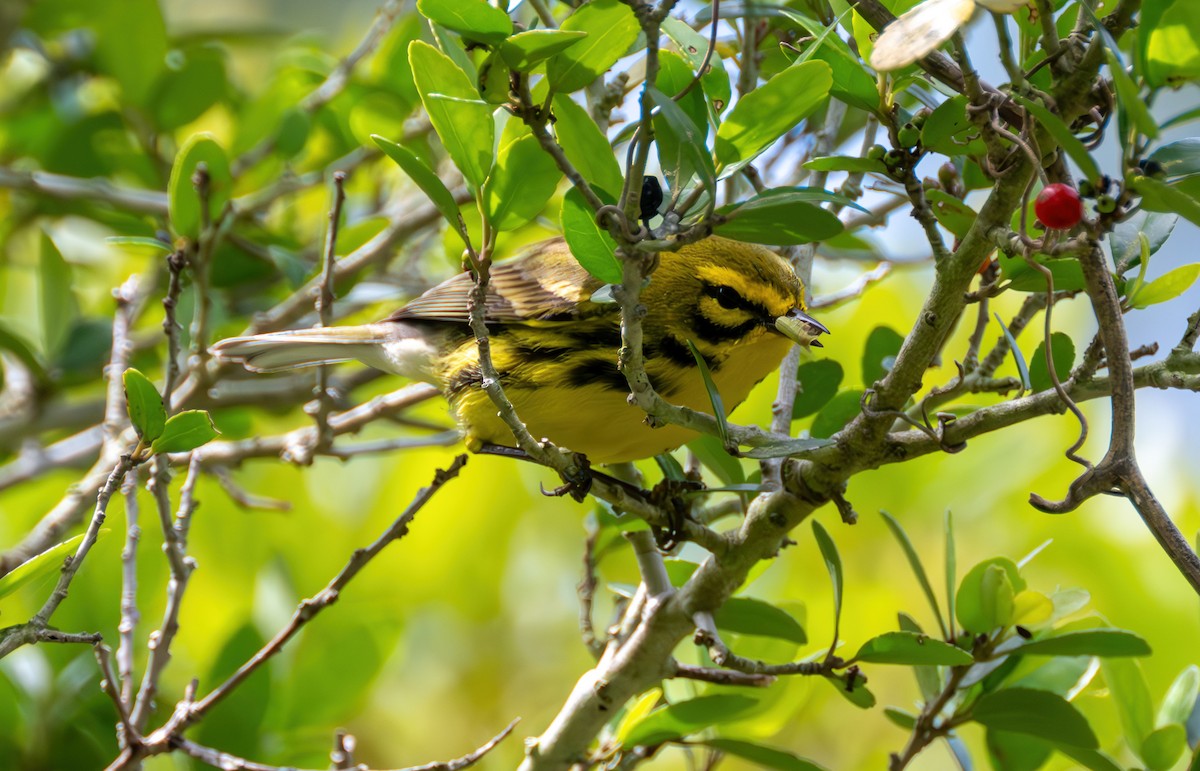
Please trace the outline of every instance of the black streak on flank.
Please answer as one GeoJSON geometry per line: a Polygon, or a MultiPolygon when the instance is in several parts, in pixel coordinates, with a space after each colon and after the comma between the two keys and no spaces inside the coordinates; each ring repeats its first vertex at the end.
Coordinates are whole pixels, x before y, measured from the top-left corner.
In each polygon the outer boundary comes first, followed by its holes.
{"type": "Polygon", "coordinates": [[[590,385],[597,385],[623,393],[628,393],[629,389],[628,383],[625,377],[618,369],[614,360],[587,357],[571,367],[566,377],[568,384],[573,387],[582,387],[590,385]]]}

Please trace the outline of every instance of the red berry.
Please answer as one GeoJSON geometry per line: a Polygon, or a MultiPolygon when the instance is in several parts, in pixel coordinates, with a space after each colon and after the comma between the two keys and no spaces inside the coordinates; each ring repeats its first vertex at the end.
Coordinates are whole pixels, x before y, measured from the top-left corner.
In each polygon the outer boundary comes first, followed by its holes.
{"type": "Polygon", "coordinates": [[[1079,193],[1073,188],[1063,183],[1054,183],[1045,187],[1038,195],[1035,204],[1035,215],[1049,229],[1067,230],[1073,228],[1083,219],[1083,206],[1079,193]]]}

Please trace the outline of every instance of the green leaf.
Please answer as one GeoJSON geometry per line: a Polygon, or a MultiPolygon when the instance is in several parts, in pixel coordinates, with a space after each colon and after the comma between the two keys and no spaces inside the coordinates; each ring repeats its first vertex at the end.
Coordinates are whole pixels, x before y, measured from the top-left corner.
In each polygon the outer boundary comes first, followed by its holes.
{"type": "Polygon", "coordinates": [[[1014,596],[1025,589],[1026,584],[1014,562],[1005,557],[996,557],[981,562],[971,569],[963,579],[956,594],[956,609],[958,621],[964,629],[973,633],[989,633],[999,627],[1007,626],[1011,622],[1014,596]]]}
{"type": "Polygon", "coordinates": [[[622,280],[622,267],[615,255],[616,243],[605,229],[597,224],[594,212],[577,189],[572,188],[565,194],[561,210],[561,225],[564,237],[575,259],[592,275],[609,284],[620,284],[622,280]]]}
{"type": "Polygon", "coordinates": [[[728,453],[718,438],[707,434],[702,434],[687,444],[689,451],[694,452],[703,465],[712,471],[723,484],[727,486],[740,484],[746,481],[745,472],[739,460],[728,453]]]}
{"type": "Polygon", "coordinates": [[[1142,744],[1139,754],[1149,771],[1167,771],[1173,767],[1187,748],[1187,733],[1183,725],[1177,724],[1169,724],[1156,729],[1148,735],[1142,744]]]}
{"type": "Polygon", "coordinates": [[[1141,669],[1136,661],[1128,658],[1106,658],[1101,660],[1101,669],[1118,713],[1125,736],[1130,746],[1136,749],[1141,747],[1143,740],[1154,730],[1152,703],[1148,686],[1141,669]]]}
{"type": "Polygon", "coordinates": [[[932,207],[935,217],[939,223],[959,239],[965,238],[968,232],[975,221],[977,213],[962,201],[941,190],[933,189],[926,191],[926,196],[932,207]]]}
{"type": "Polygon", "coordinates": [[[740,204],[729,204],[718,209],[716,213],[724,222],[719,221],[714,230],[718,235],[746,242],[776,245],[794,245],[826,240],[842,232],[843,227],[839,218],[830,211],[805,201],[805,193],[787,190],[763,192],[740,204]]]}
{"type": "Polygon", "coordinates": [[[892,367],[904,341],[904,337],[898,332],[888,326],[877,326],[870,333],[865,344],[862,359],[862,366],[863,384],[870,388],[877,382],[883,380],[892,367]]]}
{"type": "MultiPolygon", "coordinates": [[[[1045,293],[1046,289],[1046,279],[1042,273],[1029,265],[1022,257],[1012,257],[1003,253],[998,256],[1002,278],[1009,282],[1007,288],[1017,291],[1045,293]]],[[[1054,259],[1038,258],[1039,262],[1049,269],[1053,278],[1055,291],[1074,291],[1083,289],[1085,285],[1081,265],[1077,259],[1068,257],[1054,259]]]]}
{"type": "Polygon", "coordinates": [[[660,122],[656,120],[656,131],[665,135],[659,139],[660,146],[664,144],[663,140],[669,138],[671,146],[677,148],[678,158],[669,155],[664,162],[665,170],[673,170],[668,175],[678,187],[685,186],[692,175],[699,174],[701,185],[710,190],[715,182],[715,171],[710,153],[706,144],[703,130],[675,101],[655,88],[649,88],[648,92],[659,113],[660,122]]]}
{"type": "Polygon", "coordinates": [[[726,754],[742,758],[750,761],[760,767],[782,771],[822,771],[822,767],[813,762],[783,750],[765,746],[747,741],[722,737],[703,740],[702,744],[726,754]]]}
{"type": "Polygon", "coordinates": [[[225,97],[229,90],[225,64],[225,53],[213,47],[203,46],[192,46],[172,53],[173,66],[165,71],[155,84],[152,109],[157,127],[161,130],[168,131],[178,129],[199,118],[210,108],[225,97]]]}
{"type": "Polygon", "coordinates": [[[806,45],[799,61],[813,59],[825,62],[831,67],[832,83],[829,95],[850,105],[872,113],[878,113],[880,97],[874,76],[865,68],[860,59],[836,33],[837,23],[827,25],[796,12],[789,8],[780,6],[778,10],[782,15],[808,32],[814,39],[806,45]]]}
{"type": "Polygon", "coordinates": [[[415,40],[409,45],[409,61],[420,96],[433,126],[446,150],[472,187],[480,188],[489,174],[493,159],[494,124],[491,107],[482,100],[477,89],[466,73],[447,56],[423,41],[415,40]]]}
{"type": "Polygon", "coordinates": [[[203,410],[189,410],[174,415],[166,421],[162,433],[151,445],[151,453],[187,452],[203,445],[215,438],[219,434],[208,412],[203,410]]]}
{"type": "MultiPolygon", "coordinates": [[[[1060,382],[1066,379],[1074,362],[1075,354],[1074,344],[1069,335],[1061,332],[1054,332],[1051,336],[1051,349],[1055,370],[1060,382]]],[[[1050,389],[1054,386],[1047,367],[1045,351],[1045,340],[1043,340],[1035,350],[1029,366],[1029,379],[1032,390],[1036,392],[1050,389]]]]}
{"type": "Polygon", "coordinates": [[[949,156],[961,155],[965,152],[966,146],[965,142],[957,142],[955,138],[961,135],[965,136],[974,126],[966,112],[968,101],[966,95],[959,95],[946,100],[930,113],[921,129],[921,142],[923,146],[936,152],[949,156]]]}
{"type": "Polygon", "coordinates": [[[1128,186],[1142,198],[1142,207],[1147,210],[1158,212],[1172,212],[1182,216],[1194,224],[1200,225],[1200,202],[1184,191],[1155,179],[1139,175],[1134,175],[1126,180],[1128,186]]]}
{"type": "Polygon", "coordinates": [[[861,406],[863,391],[854,389],[842,391],[835,396],[819,410],[814,418],[809,434],[814,438],[827,438],[831,437],[843,428],[861,412],[861,406]]]}
{"type": "Polygon", "coordinates": [[[529,222],[543,210],[556,189],[562,175],[551,156],[542,149],[538,140],[531,134],[527,134],[501,148],[494,168],[484,188],[484,197],[493,226],[500,230],[513,230],[529,222]]]}
{"type": "Polygon", "coordinates": [[[843,588],[843,573],[842,564],[835,543],[822,525],[815,518],[812,522],[813,532],[826,567],[831,579],[834,601],[834,639],[837,639],[842,606],[843,588]]]}
{"type": "MultiPolygon", "coordinates": [[[[22,587],[32,582],[39,581],[58,572],[62,569],[65,559],[75,553],[85,535],[81,534],[56,545],[32,557],[14,568],[0,579],[0,599],[12,594],[22,587]]],[[[101,528],[98,537],[109,533],[109,528],[101,528]]]]}
{"type": "Polygon", "coordinates": [[[1059,745],[1057,748],[1060,752],[1091,771],[1126,771],[1125,767],[1116,763],[1111,757],[1101,751],[1059,745]]]}
{"type": "MultiPolygon", "coordinates": [[[[942,689],[942,678],[936,666],[921,665],[913,667],[913,672],[923,699],[927,702],[935,698],[942,689]]],[[[912,617],[900,611],[897,615],[898,623],[901,631],[923,634],[921,627],[912,617]]]]}
{"type": "Polygon", "coordinates": [[[589,85],[621,58],[637,38],[640,27],[630,8],[617,0],[594,0],[577,8],[561,25],[561,30],[586,32],[588,37],[556,55],[547,62],[547,76],[553,91],[560,93],[571,92],[589,85]]]}
{"type": "Polygon", "coordinates": [[[797,371],[798,390],[793,407],[792,419],[796,420],[816,413],[835,396],[844,376],[843,369],[839,363],[831,359],[822,359],[801,364],[797,371]]]}
{"type": "Polygon", "coordinates": [[[146,443],[153,443],[163,432],[167,417],[162,397],[150,380],[138,370],[130,368],[123,373],[123,382],[130,420],[140,439],[146,443]]]}
{"type": "Polygon", "coordinates": [[[42,231],[40,238],[38,269],[39,309],[44,353],[53,359],[61,350],[80,312],[72,288],[72,271],[51,238],[42,231]]]}
{"type": "MultiPolygon", "coordinates": [[[[662,24],[662,30],[676,45],[680,53],[687,59],[693,71],[697,71],[702,64],[709,46],[709,39],[699,33],[683,21],[675,18],[666,18],[662,24]]],[[[718,53],[714,51],[709,59],[707,71],[702,74],[700,85],[717,113],[723,111],[730,103],[732,93],[729,76],[718,53]]]]}
{"type": "Polygon", "coordinates": [[[911,567],[944,633],[946,632],[937,598],[918,554],[910,539],[898,521],[886,511],[879,512],[893,535],[900,544],[911,567]]]}
{"type": "Polygon", "coordinates": [[[622,747],[627,749],[640,745],[653,746],[684,737],[719,723],[727,722],[741,715],[760,703],[756,698],[740,694],[721,694],[703,696],[669,705],[654,711],[630,727],[623,740],[622,747]]]}
{"type": "Polygon", "coordinates": [[[1125,220],[1115,224],[1109,238],[1114,264],[1126,263],[1129,267],[1139,266],[1142,236],[1146,238],[1151,256],[1159,251],[1171,235],[1179,219],[1178,215],[1143,211],[1138,211],[1125,220]]]}
{"type": "Polygon", "coordinates": [[[199,165],[205,165],[209,179],[209,221],[216,218],[230,198],[233,182],[228,159],[224,150],[211,134],[199,133],[191,136],[186,140],[176,156],[168,185],[168,206],[172,229],[178,235],[193,238],[198,237],[202,226],[201,209],[198,191],[194,187],[193,178],[199,165]]]}
{"type": "Polygon", "coordinates": [[[873,173],[887,174],[887,169],[883,162],[864,157],[848,156],[824,156],[809,160],[802,165],[805,169],[824,172],[833,171],[840,171],[856,173],[873,173]]]}
{"type": "MultiPolygon", "coordinates": [[[[0,351],[5,351],[16,357],[35,377],[40,382],[44,382],[48,379],[43,358],[32,343],[6,319],[0,316],[0,351]]],[[[3,387],[3,368],[0,368],[0,387],[3,387]]]]}
{"type": "Polygon", "coordinates": [[[885,664],[963,666],[972,664],[974,660],[970,653],[942,641],[917,633],[902,631],[892,631],[875,637],[865,642],[853,658],[854,661],[885,664]]]}
{"type": "Polygon", "coordinates": [[[1087,720],[1072,704],[1056,694],[1032,689],[1010,688],[985,694],[978,699],[971,713],[973,720],[991,729],[1009,731],[1041,738],[1057,746],[1065,745],[1087,749],[1098,749],[1099,743],[1087,720]]]}
{"type": "Polygon", "coordinates": [[[1087,656],[1108,657],[1147,656],[1151,654],[1151,649],[1146,641],[1134,633],[1125,630],[1100,628],[1054,635],[1027,642],[1018,649],[1021,654],[1053,656],[1087,656]]]}
{"type": "Polygon", "coordinates": [[[157,238],[145,237],[117,236],[112,236],[105,239],[106,243],[119,246],[134,246],[151,248],[168,254],[174,251],[171,245],[157,238]]]}
{"type": "Polygon", "coordinates": [[[695,360],[711,403],[718,428],[718,434],[724,446],[730,447],[726,414],[722,398],[714,382],[706,360],[694,343],[689,339],[687,344],[695,360]]]}
{"type": "Polygon", "coordinates": [[[952,630],[954,621],[957,617],[955,587],[957,580],[956,546],[955,542],[952,513],[950,509],[946,509],[943,522],[945,553],[945,588],[948,605],[947,618],[952,630]]]}
{"type": "Polygon", "coordinates": [[[1148,159],[1156,162],[1161,166],[1164,173],[1168,178],[1182,177],[1200,173],[1200,137],[1189,137],[1162,145],[1149,155],[1148,159]]]}
{"type": "Polygon", "coordinates": [[[1099,167],[1084,144],[1074,134],[1061,118],[1051,112],[1047,108],[1020,95],[1015,94],[1011,97],[1022,105],[1049,133],[1081,170],[1085,179],[1094,182],[1099,181],[1101,174],[1099,167]]]}
{"type": "Polygon", "coordinates": [[[1134,308],[1141,309],[1173,299],[1181,295],[1188,290],[1200,275],[1200,263],[1194,263],[1175,268],[1157,279],[1143,285],[1129,298],[1129,305],[1134,308]]]}
{"type": "MultiPolygon", "coordinates": [[[[198,741],[221,746],[223,751],[245,756],[262,754],[263,733],[261,728],[269,707],[273,688],[272,675],[273,663],[270,659],[258,668],[223,700],[221,706],[205,716],[205,720],[194,729],[198,741]]],[[[221,683],[236,672],[238,668],[258,652],[266,642],[251,620],[246,620],[229,635],[217,653],[204,681],[208,683],[221,683]]]]}
{"type": "Polygon", "coordinates": [[[620,167],[613,153],[608,140],[583,108],[566,95],[558,94],[553,97],[554,132],[569,161],[591,185],[614,199],[623,188],[623,178],[620,167]]]}
{"type": "Polygon", "coordinates": [[[1106,48],[1105,53],[1112,74],[1117,95],[1117,109],[1126,113],[1140,134],[1151,138],[1157,138],[1159,132],[1157,122],[1152,115],[1138,88],[1113,50],[1106,48]]]}
{"type": "Polygon", "coordinates": [[[1053,746],[1047,742],[1026,735],[1004,731],[989,729],[986,732],[986,745],[993,768],[997,771],[1037,771],[1044,766],[1054,750],[1053,746]]]}
{"type": "Polygon", "coordinates": [[[462,237],[465,245],[467,241],[466,234],[459,208],[453,196],[437,174],[413,153],[406,148],[380,135],[371,135],[372,139],[381,150],[400,167],[409,178],[422,190],[448,222],[453,230],[462,237]]]}
{"type": "Polygon", "coordinates": [[[787,440],[769,441],[757,445],[740,453],[742,457],[757,459],[762,459],[788,457],[802,454],[833,444],[828,439],[808,438],[801,437],[787,440]]]}
{"type": "Polygon", "coordinates": [[[459,33],[466,39],[490,45],[501,44],[513,31],[512,22],[507,13],[483,0],[417,0],[417,9],[423,16],[447,28],[459,33]]]}
{"type": "Polygon", "coordinates": [[[725,117],[718,131],[716,143],[716,155],[722,178],[728,176],[754,160],[759,154],[810,114],[827,98],[832,84],[832,75],[829,65],[821,61],[809,61],[787,68],[756,89],[743,96],[725,117]]]}
{"type": "Polygon", "coordinates": [[[1014,337],[1011,332],[1000,317],[998,313],[993,313],[994,316],[1001,327],[1004,336],[1008,343],[1010,351],[1012,352],[1024,390],[1031,390],[1030,376],[1028,367],[1024,357],[1014,337]]]}
{"type": "Polygon", "coordinates": [[[501,43],[499,51],[511,69],[520,72],[528,72],[545,60],[570,48],[588,36],[588,32],[557,29],[535,29],[516,34],[501,43]]]}
{"type": "Polygon", "coordinates": [[[784,610],[762,600],[748,597],[732,597],[714,613],[714,617],[718,628],[741,634],[781,639],[802,645],[807,642],[806,634],[800,623],[784,610]]]}
{"type": "Polygon", "coordinates": [[[910,731],[916,726],[916,716],[906,711],[893,707],[885,707],[883,711],[885,717],[895,725],[905,731],[910,731]]]}
{"type": "Polygon", "coordinates": [[[852,675],[844,673],[823,676],[823,679],[836,689],[841,696],[860,709],[869,709],[875,706],[876,699],[872,692],[867,688],[864,678],[858,675],[852,675]]]}
{"type": "Polygon", "coordinates": [[[113,75],[128,100],[140,106],[148,105],[157,80],[164,70],[168,44],[166,26],[158,0],[125,0],[88,12],[87,16],[93,35],[96,58],[103,70],[113,75]]]}
{"type": "Polygon", "coordinates": [[[1176,0],[1168,6],[1163,3],[1148,3],[1144,15],[1149,16],[1151,6],[1165,7],[1160,17],[1152,23],[1147,23],[1147,19],[1142,19],[1139,34],[1143,44],[1144,77],[1150,86],[1155,88],[1168,84],[1177,85],[1183,82],[1200,78],[1200,18],[1195,13],[1194,3],[1189,0],[1176,0]]]}
{"type": "Polygon", "coordinates": [[[1172,684],[1160,708],[1156,724],[1160,726],[1175,723],[1186,725],[1194,710],[1197,700],[1200,695],[1200,669],[1195,665],[1189,665],[1180,674],[1172,684]]]}

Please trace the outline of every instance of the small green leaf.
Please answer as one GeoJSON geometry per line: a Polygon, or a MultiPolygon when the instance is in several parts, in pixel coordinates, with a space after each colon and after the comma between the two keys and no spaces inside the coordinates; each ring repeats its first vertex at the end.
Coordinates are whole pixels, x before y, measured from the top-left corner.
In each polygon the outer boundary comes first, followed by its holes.
{"type": "Polygon", "coordinates": [[[554,133],[569,161],[591,185],[614,199],[624,185],[620,166],[613,153],[608,139],[588,115],[587,111],[566,95],[558,94],[553,97],[554,133]]]}
{"type": "Polygon", "coordinates": [[[974,633],[989,633],[999,627],[1007,626],[1011,622],[1014,595],[1025,589],[1026,584],[1014,562],[1004,557],[996,557],[981,562],[969,571],[963,579],[956,594],[956,608],[958,620],[965,630],[974,633]]]}
{"type": "Polygon", "coordinates": [[[144,237],[113,236],[105,238],[105,242],[112,245],[125,246],[136,246],[152,248],[165,253],[170,253],[174,251],[171,245],[156,238],[144,237]]]}
{"type": "Polygon", "coordinates": [[[1200,173],[1200,137],[1189,137],[1162,145],[1149,155],[1147,159],[1157,162],[1161,167],[1166,177],[1171,178],[1187,176],[1200,173]]]}
{"type": "Polygon", "coordinates": [[[38,303],[44,351],[48,357],[54,358],[60,353],[79,314],[79,309],[73,291],[72,270],[50,237],[44,231],[39,238],[38,279],[38,303]]]}
{"type": "Polygon", "coordinates": [[[1133,175],[1126,180],[1127,185],[1142,198],[1142,207],[1147,210],[1158,212],[1169,212],[1179,214],[1194,224],[1200,225],[1200,202],[1184,191],[1155,179],[1139,175],[1133,175]]]}
{"type": "Polygon", "coordinates": [[[970,653],[942,641],[917,633],[902,631],[895,631],[882,634],[865,642],[853,658],[854,661],[885,664],[963,666],[972,664],[974,660],[970,653]]]}
{"type": "Polygon", "coordinates": [[[174,415],[166,421],[162,433],[151,445],[151,453],[187,452],[203,445],[215,438],[220,433],[214,425],[208,412],[203,410],[189,410],[174,415]]]}
{"type": "MultiPolygon", "coordinates": [[[[693,71],[698,71],[705,60],[705,55],[709,46],[709,40],[680,19],[668,18],[662,22],[662,30],[676,45],[679,51],[687,60],[693,71]]],[[[701,76],[701,87],[716,113],[722,112],[730,103],[732,94],[729,76],[718,53],[713,51],[707,63],[708,69],[701,76]]]]}
{"type": "Polygon", "coordinates": [[[851,156],[824,156],[811,159],[803,164],[804,169],[826,172],[833,171],[840,171],[856,173],[872,173],[887,174],[887,168],[881,161],[863,157],[851,156]]]}
{"type": "Polygon", "coordinates": [[[1151,655],[1151,649],[1146,641],[1134,633],[1125,630],[1100,628],[1054,635],[1027,642],[1018,649],[1021,654],[1055,656],[1086,656],[1109,657],[1146,656],[1151,655]]]}
{"type": "Polygon", "coordinates": [[[765,601],[748,597],[732,597],[714,613],[714,617],[718,628],[741,634],[775,638],[789,641],[801,646],[807,642],[806,634],[802,626],[789,613],[765,601]]]}
{"type": "Polygon", "coordinates": [[[722,737],[705,740],[701,743],[723,753],[748,760],[760,767],[782,771],[822,771],[822,767],[813,762],[780,749],[765,746],[747,741],[722,737]]]}
{"type": "Polygon", "coordinates": [[[1194,81],[1200,77],[1200,18],[1194,12],[1194,4],[1188,0],[1176,0],[1172,3],[1164,2],[1147,3],[1143,10],[1138,37],[1142,47],[1142,59],[1144,75],[1150,86],[1155,88],[1166,85],[1177,85],[1185,81],[1194,81]],[[1162,14],[1156,18],[1152,15],[1157,11],[1162,14]]]}
{"type": "Polygon", "coordinates": [[[893,707],[885,707],[883,712],[885,717],[896,726],[906,731],[910,731],[916,726],[916,716],[906,711],[893,707]]]}
{"type": "MultiPolygon", "coordinates": [[[[1051,336],[1051,349],[1055,370],[1060,382],[1066,380],[1074,362],[1075,354],[1074,344],[1069,335],[1061,332],[1054,332],[1051,336]]],[[[1054,386],[1047,367],[1045,351],[1045,340],[1043,340],[1035,350],[1029,366],[1029,379],[1032,390],[1036,392],[1050,389],[1054,386]]]]}
{"type": "Polygon", "coordinates": [[[962,201],[941,190],[931,189],[926,192],[926,196],[932,207],[935,217],[939,223],[959,239],[965,238],[968,232],[975,221],[977,214],[973,209],[962,201]]]}
{"type": "Polygon", "coordinates": [[[862,676],[855,674],[841,673],[823,676],[823,679],[836,689],[842,697],[861,709],[869,709],[875,706],[876,698],[866,685],[865,680],[862,676]]]}
{"type": "MultiPolygon", "coordinates": [[[[1008,288],[1016,291],[1045,293],[1047,287],[1045,276],[1039,271],[1032,267],[1021,257],[1011,257],[1002,253],[998,258],[1003,279],[1009,282],[1008,288]]],[[[1049,269],[1053,278],[1055,291],[1073,291],[1083,289],[1085,284],[1081,265],[1077,259],[1069,257],[1051,259],[1037,258],[1038,262],[1049,269]]]]}
{"type": "MultiPolygon", "coordinates": [[[[66,558],[76,552],[85,535],[81,534],[54,546],[32,557],[14,568],[0,579],[0,599],[12,594],[29,583],[43,579],[60,571],[66,558]]],[[[97,537],[107,534],[109,528],[101,528],[97,537]]]]}
{"type": "Polygon", "coordinates": [[[986,734],[986,743],[992,766],[996,771],[1037,771],[1043,767],[1055,748],[1047,742],[1022,734],[992,729],[987,729],[986,734]]]}
{"type": "Polygon", "coordinates": [[[687,344],[695,360],[711,403],[718,428],[718,434],[724,446],[730,447],[726,414],[722,398],[714,382],[706,360],[694,343],[689,339],[687,344]]]}
{"type": "Polygon", "coordinates": [[[1158,728],[1149,734],[1142,743],[1139,754],[1149,771],[1167,771],[1173,767],[1187,748],[1187,733],[1183,725],[1177,724],[1169,724],[1158,728]]]}
{"type": "Polygon", "coordinates": [[[763,151],[810,114],[827,98],[832,84],[832,74],[829,65],[822,61],[808,61],[787,68],[756,89],[742,96],[720,125],[716,142],[716,156],[723,177],[728,176],[751,162],[763,151]]]}
{"type": "MultiPolygon", "coordinates": [[[[913,673],[923,698],[926,702],[935,698],[942,689],[942,679],[937,666],[922,665],[913,667],[913,673]]],[[[898,614],[898,623],[901,631],[923,634],[922,627],[910,616],[902,612],[898,614]]]]}
{"type": "Polygon", "coordinates": [[[1137,661],[1129,658],[1106,658],[1101,660],[1101,669],[1112,697],[1112,702],[1117,710],[1126,739],[1131,747],[1140,748],[1144,739],[1154,730],[1154,719],[1151,697],[1145,677],[1137,661]]]}
{"type": "Polygon", "coordinates": [[[547,64],[547,76],[554,91],[558,93],[566,93],[585,87],[594,81],[620,59],[635,41],[640,30],[640,25],[628,6],[616,0],[594,0],[577,8],[561,25],[561,30],[586,32],[588,36],[579,43],[564,50],[550,59],[547,64]]]}
{"type": "Polygon", "coordinates": [[[650,88],[648,92],[653,102],[660,112],[661,123],[656,124],[656,130],[663,130],[673,140],[672,144],[678,148],[680,162],[671,164],[684,172],[671,174],[679,187],[685,186],[691,174],[698,174],[702,185],[707,189],[711,189],[715,180],[715,171],[710,153],[705,141],[705,136],[702,130],[673,99],[654,88],[650,88]]]}
{"type": "Polygon", "coordinates": [[[688,449],[694,452],[703,465],[712,471],[725,486],[743,484],[746,480],[745,471],[738,459],[728,453],[718,438],[707,434],[702,434],[687,444],[688,449]]]}
{"type": "Polygon", "coordinates": [[[815,518],[812,522],[813,532],[826,567],[831,579],[834,601],[834,639],[836,644],[840,622],[840,615],[842,607],[843,587],[843,573],[842,564],[835,543],[822,525],[815,518]]]}
{"type": "Polygon", "coordinates": [[[924,147],[949,156],[964,154],[965,144],[955,143],[955,137],[966,134],[974,125],[968,116],[966,110],[968,100],[965,95],[959,95],[946,100],[930,113],[921,129],[921,142],[924,147]]]}
{"type": "Polygon", "coordinates": [[[371,135],[372,139],[381,150],[400,167],[411,180],[422,190],[448,222],[453,230],[464,237],[465,233],[459,208],[453,196],[438,176],[412,152],[400,145],[380,135],[371,135]]]}
{"type": "Polygon", "coordinates": [[[840,392],[822,407],[817,413],[813,420],[810,430],[810,435],[814,438],[826,439],[831,437],[843,428],[861,412],[861,405],[863,394],[861,390],[854,389],[840,392]]]}
{"type": "Polygon", "coordinates": [[[1101,173],[1098,165],[1085,146],[1062,120],[1044,106],[1015,93],[1012,98],[1022,105],[1051,135],[1082,171],[1085,179],[1094,182],[1101,178],[1101,173]]]}
{"type": "Polygon", "coordinates": [[[454,61],[434,47],[420,40],[414,40],[409,46],[409,62],[423,104],[434,128],[443,145],[468,182],[476,189],[482,186],[490,171],[493,159],[494,124],[491,107],[483,100],[470,78],[454,61]]]}
{"type": "Polygon", "coordinates": [[[756,445],[746,450],[741,451],[740,455],[747,458],[758,459],[781,458],[801,455],[833,444],[829,439],[807,438],[801,437],[786,440],[768,441],[756,445]]]}
{"type": "Polygon", "coordinates": [[[1057,746],[1065,745],[1087,749],[1098,749],[1099,743],[1087,720],[1072,704],[1056,694],[1032,689],[1010,688],[985,694],[979,698],[971,713],[973,720],[989,728],[1028,735],[1043,739],[1057,746]]]}
{"type": "Polygon", "coordinates": [[[904,341],[903,335],[888,326],[876,326],[868,336],[862,358],[862,369],[863,385],[871,387],[877,382],[883,380],[892,367],[904,341]]]}
{"type": "Polygon", "coordinates": [[[502,230],[513,230],[527,223],[540,214],[555,191],[562,175],[551,156],[542,149],[538,140],[531,134],[526,134],[500,149],[495,166],[484,188],[484,197],[493,227],[502,230]]]}
{"type": "Polygon", "coordinates": [[[1029,370],[1024,357],[1014,337],[997,312],[994,316],[1001,327],[1004,336],[1008,343],[1010,351],[1012,352],[1022,383],[1024,390],[1032,390],[1030,379],[1029,370]]]}
{"type": "Polygon", "coordinates": [[[511,69],[520,72],[528,72],[545,60],[570,48],[588,36],[588,32],[557,29],[535,29],[516,34],[501,43],[499,51],[511,69]]]}
{"type": "Polygon", "coordinates": [[[1195,665],[1190,665],[1184,669],[1172,684],[1160,708],[1156,724],[1160,726],[1174,723],[1186,724],[1193,712],[1200,693],[1200,669],[1195,665]]]}
{"type": "Polygon", "coordinates": [[[1200,276],[1200,262],[1177,267],[1157,279],[1143,285],[1128,299],[1131,307],[1141,309],[1173,299],[1181,295],[1191,287],[1200,276]]]}
{"type": "Polygon", "coordinates": [[[729,204],[718,209],[716,213],[720,218],[714,230],[719,235],[741,241],[775,245],[795,245],[826,240],[841,233],[843,229],[840,219],[834,213],[806,201],[805,194],[787,190],[763,192],[742,203],[729,204]]]}
{"type": "Polygon", "coordinates": [[[947,631],[943,622],[939,604],[927,574],[913,544],[900,524],[892,515],[885,511],[881,511],[880,513],[892,534],[900,544],[911,567],[945,635],[947,631]]]}
{"type": "Polygon", "coordinates": [[[716,724],[727,722],[743,714],[759,703],[755,698],[740,694],[721,694],[703,696],[669,705],[653,711],[628,729],[621,746],[627,749],[640,745],[653,746],[692,734],[716,724]]]}
{"type": "Polygon", "coordinates": [[[123,373],[123,382],[130,420],[140,439],[145,443],[152,443],[162,435],[167,418],[166,412],[161,395],[147,377],[138,370],[130,368],[123,373]]]}
{"type": "Polygon", "coordinates": [[[168,184],[168,208],[172,228],[176,234],[192,238],[198,237],[202,224],[199,194],[192,181],[198,166],[204,164],[209,180],[209,220],[216,219],[231,195],[233,182],[228,159],[224,150],[211,134],[199,133],[189,137],[177,153],[168,184]]]}
{"type": "Polygon", "coordinates": [[[491,45],[501,44],[513,31],[512,21],[506,12],[482,0],[417,0],[417,9],[425,17],[447,28],[460,33],[466,39],[491,45]]]}
{"type": "Polygon", "coordinates": [[[1157,138],[1159,132],[1157,122],[1151,114],[1147,104],[1136,85],[1115,53],[1110,49],[1106,49],[1105,53],[1112,74],[1117,95],[1117,108],[1128,115],[1133,124],[1142,135],[1152,138],[1157,138]]]}
{"type": "Polygon", "coordinates": [[[575,259],[593,276],[609,284],[620,284],[623,276],[622,266],[615,256],[617,245],[608,232],[597,224],[594,212],[577,189],[571,188],[564,196],[560,214],[563,235],[575,259]]]}
{"type": "Polygon", "coordinates": [[[803,363],[799,366],[797,372],[798,391],[793,407],[793,421],[814,414],[834,397],[845,374],[840,364],[831,358],[803,363]]]}

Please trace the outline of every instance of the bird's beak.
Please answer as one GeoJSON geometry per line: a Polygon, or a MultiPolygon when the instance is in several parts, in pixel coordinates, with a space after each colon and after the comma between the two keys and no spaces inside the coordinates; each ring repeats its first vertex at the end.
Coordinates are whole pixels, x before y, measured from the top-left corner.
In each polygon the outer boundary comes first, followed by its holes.
{"type": "Polygon", "coordinates": [[[796,307],[786,314],[775,319],[775,328],[786,337],[803,346],[822,347],[820,341],[816,339],[819,334],[830,334],[829,330],[822,324],[800,309],[796,307]]]}

